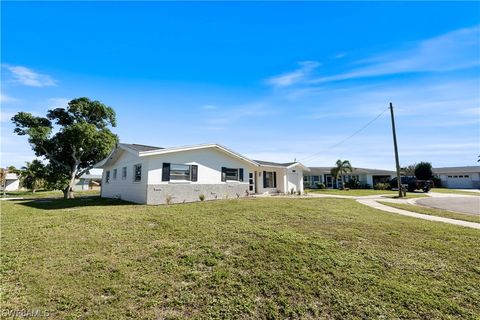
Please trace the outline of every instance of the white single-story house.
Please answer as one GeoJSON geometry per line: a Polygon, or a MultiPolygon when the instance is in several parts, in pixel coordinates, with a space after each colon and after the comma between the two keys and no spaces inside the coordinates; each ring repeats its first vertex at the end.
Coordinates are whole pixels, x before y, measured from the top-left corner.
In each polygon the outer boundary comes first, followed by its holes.
{"type": "Polygon", "coordinates": [[[102,175],[100,174],[95,174],[87,173],[83,175],[78,179],[76,179],[75,184],[73,188],[74,191],[97,190],[100,190],[102,175]]]}
{"type": "Polygon", "coordinates": [[[3,192],[3,187],[5,191],[16,191],[20,189],[20,181],[18,175],[14,173],[7,173],[5,179],[5,185],[3,186],[1,186],[3,192]]]}
{"type": "Polygon", "coordinates": [[[437,176],[441,181],[442,187],[453,188],[465,189],[480,188],[480,166],[464,166],[460,167],[449,167],[433,168],[432,170],[435,176],[437,176]]]}
{"type": "Polygon", "coordinates": [[[108,157],[95,166],[103,169],[102,180],[101,197],[118,198],[137,203],[146,204],[157,204],[191,202],[198,201],[202,196],[206,200],[242,197],[251,194],[303,192],[303,177],[308,168],[298,162],[284,163],[277,163],[252,160],[223,146],[216,144],[206,144],[180,147],[164,148],[135,144],[120,143],[108,157]]]}
{"type": "MultiPolygon", "coordinates": [[[[346,182],[352,179],[354,179],[364,185],[368,184],[372,188],[378,183],[387,183],[397,175],[395,171],[375,169],[359,168],[353,168],[353,171],[344,177],[346,182]]],[[[309,167],[310,171],[304,177],[304,186],[315,188],[319,183],[323,183],[326,188],[342,188],[342,179],[340,176],[336,182],[334,177],[331,173],[332,167],[309,167]]]]}

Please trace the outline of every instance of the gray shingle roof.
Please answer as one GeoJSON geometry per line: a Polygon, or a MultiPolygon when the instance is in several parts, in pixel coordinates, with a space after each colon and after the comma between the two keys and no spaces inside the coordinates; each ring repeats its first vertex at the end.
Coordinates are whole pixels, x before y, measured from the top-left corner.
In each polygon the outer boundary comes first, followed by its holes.
{"type": "Polygon", "coordinates": [[[163,149],[165,148],[152,146],[137,144],[131,144],[121,143],[121,145],[125,146],[131,149],[135,150],[139,152],[149,151],[163,149]]]}
{"type": "Polygon", "coordinates": [[[435,174],[450,173],[480,173],[480,166],[463,166],[459,167],[449,167],[433,168],[432,170],[435,174]]]}
{"type": "Polygon", "coordinates": [[[295,162],[283,163],[270,162],[266,161],[256,160],[252,160],[254,161],[260,164],[260,165],[269,166],[287,167],[288,167],[293,164],[295,164],[295,162]]]}

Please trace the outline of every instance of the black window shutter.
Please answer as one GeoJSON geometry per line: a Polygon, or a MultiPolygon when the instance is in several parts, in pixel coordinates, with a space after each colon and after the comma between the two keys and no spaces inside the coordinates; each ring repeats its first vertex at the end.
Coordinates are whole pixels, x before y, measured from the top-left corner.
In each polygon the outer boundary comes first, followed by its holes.
{"type": "Polygon", "coordinates": [[[266,171],[263,171],[263,188],[266,188],[267,186],[267,184],[266,171]]]}
{"type": "Polygon", "coordinates": [[[222,167],[221,170],[221,181],[224,182],[226,181],[226,167],[222,167]]]}
{"type": "Polygon", "coordinates": [[[244,181],[243,177],[244,173],[243,168],[239,168],[239,181],[243,182],[244,181]]]}
{"type": "Polygon", "coordinates": [[[170,179],[170,163],[163,163],[162,174],[162,181],[169,181],[170,179]]]}
{"type": "Polygon", "coordinates": [[[195,182],[197,181],[198,171],[198,166],[196,165],[191,165],[191,181],[195,182]]]}
{"type": "Polygon", "coordinates": [[[273,172],[274,176],[274,186],[272,187],[276,188],[277,187],[276,172],[273,172]]]}

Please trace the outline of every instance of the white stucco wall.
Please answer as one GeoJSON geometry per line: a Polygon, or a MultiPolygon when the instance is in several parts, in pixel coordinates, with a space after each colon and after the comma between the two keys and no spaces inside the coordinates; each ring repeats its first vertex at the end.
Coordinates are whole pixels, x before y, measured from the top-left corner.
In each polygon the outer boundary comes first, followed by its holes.
{"type": "Polygon", "coordinates": [[[148,172],[148,159],[144,158],[140,158],[128,152],[124,151],[119,158],[113,165],[104,168],[102,175],[102,179],[101,196],[109,198],[118,198],[137,203],[146,203],[147,184],[148,172]],[[134,182],[133,180],[134,166],[138,164],[142,164],[142,178],[140,182],[134,182]],[[125,179],[122,179],[122,168],[127,167],[127,175],[125,179]],[[117,168],[117,178],[113,180],[113,170],[117,168]],[[109,183],[106,182],[107,171],[110,171],[110,179],[109,183]]]}
{"type": "Polygon", "coordinates": [[[243,168],[243,182],[235,181],[228,182],[231,183],[245,184],[248,188],[248,179],[249,173],[254,171],[254,166],[250,165],[246,162],[215,149],[204,149],[178,152],[152,156],[148,156],[149,161],[148,174],[148,185],[161,184],[172,184],[176,183],[199,184],[226,184],[221,181],[221,167],[234,168],[243,168]],[[197,182],[162,181],[162,168],[164,162],[173,164],[198,165],[197,182]]]}
{"type": "Polygon", "coordinates": [[[292,188],[296,193],[298,191],[303,192],[303,171],[295,167],[293,168],[286,169],[286,174],[287,174],[286,178],[287,184],[286,192],[291,192],[292,188]]]}
{"type": "Polygon", "coordinates": [[[277,193],[277,189],[280,193],[286,192],[285,186],[286,184],[286,178],[285,174],[286,170],[282,168],[268,167],[260,167],[256,169],[257,179],[257,193],[262,194],[268,193],[269,194],[273,194],[277,193]],[[263,171],[272,172],[276,172],[276,188],[264,188],[263,183],[263,171]]]}
{"type": "Polygon", "coordinates": [[[11,179],[13,180],[7,179],[5,182],[5,191],[15,191],[19,190],[19,180],[17,179],[11,179]]]}

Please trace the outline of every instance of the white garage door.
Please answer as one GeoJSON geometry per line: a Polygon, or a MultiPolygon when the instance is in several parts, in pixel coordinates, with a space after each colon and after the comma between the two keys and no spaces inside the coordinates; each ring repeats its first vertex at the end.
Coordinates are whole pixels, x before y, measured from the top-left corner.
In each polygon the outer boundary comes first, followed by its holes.
{"type": "Polygon", "coordinates": [[[470,175],[448,175],[447,178],[447,187],[450,188],[473,188],[473,183],[470,175]]]}

